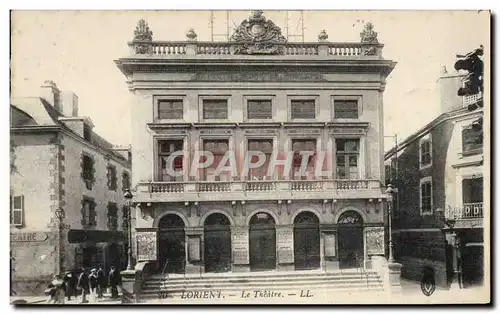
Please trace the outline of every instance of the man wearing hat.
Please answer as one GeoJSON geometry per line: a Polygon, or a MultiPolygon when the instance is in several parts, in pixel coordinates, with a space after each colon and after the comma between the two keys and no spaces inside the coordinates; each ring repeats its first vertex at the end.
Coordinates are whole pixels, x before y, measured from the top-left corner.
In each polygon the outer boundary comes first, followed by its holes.
{"type": "Polygon", "coordinates": [[[115,266],[112,266],[109,275],[109,283],[111,287],[111,298],[114,299],[118,298],[118,292],[117,285],[118,287],[121,283],[121,279],[119,271],[117,271],[115,266]]]}
{"type": "Polygon", "coordinates": [[[87,303],[86,296],[88,292],[89,288],[89,279],[86,272],[84,268],[83,267],[80,276],[79,274],[77,286],[81,290],[81,294],[82,298],[80,303],[87,303]]]}
{"type": "Polygon", "coordinates": [[[97,270],[94,268],[93,268],[89,276],[89,283],[90,293],[89,300],[92,304],[93,303],[96,301],[96,296],[98,283],[97,278],[97,270]]]}

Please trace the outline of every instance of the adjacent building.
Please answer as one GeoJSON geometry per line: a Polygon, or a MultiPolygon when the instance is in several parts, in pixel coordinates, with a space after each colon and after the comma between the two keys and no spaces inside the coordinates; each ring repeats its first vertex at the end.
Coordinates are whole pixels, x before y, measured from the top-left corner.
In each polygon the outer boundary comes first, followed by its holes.
{"type": "Polygon", "coordinates": [[[395,254],[398,261],[403,264],[402,276],[411,279],[420,280],[425,276],[432,276],[439,285],[446,286],[451,283],[454,270],[463,287],[481,283],[484,275],[483,264],[484,175],[482,130],[477,130],[473,125],[482,115],[482,109],[470,111],[468,106],[482,100],[482,95],[459,97],[456,90],[461,87],[464,75],[457,73],[448,73],[444,67],[442,75],[438,80],[440,96],[440,115],[385,154],[387,183],[391,183],[397,188],[393,226],[395,242],[395,254]],[[445,227],[439,213],[444,211],[447,225],[445,227]]]}
{"type": "Polygon", "coordinates": [[[41,95],[37,97],[12,99],[10,108],[11,166],[10,186],[11,202],[10,228],[11,242],[11,278],[15,293],[32,295],[42,292],[54,274],[83,267],[94,267],[99,265],[108,268],[112,265],[119,267],[126,265],[125,246],[128,240],[124,233],[127,225],[124,215],[127,211],[123,194],[124,189],[129,188],[131,180],[130,161],[130,148],[113,146],[93,131],[93,124],[89,118],[78,116],[78,97],[70,92],[61,92],[53,82],[47,80],[41,88],[41,95]]]}
{"type": "Polygon", "coordinates": [[[316,43],[288,43],[279,27],[265,18],[261,11],[256,11],[238,26],[228,42],[200,42],[194,30],[187,32],[187,40],[173,42],[153,40],[152,33],[144,19],[138,23],[133,40],[129,43],[130,55],[115,61],[124,74],[133,97],[131,108],[132,121],[133,177],[132,182],[136,220],[137,262],[154,266],[158,272],[185,273],[224,272],[247,272],[264,270],[335,269],[369,266],[373,256],[384,256],[384,221],[383,96],[386,78],[396,65],[382,57],[382,46],[370,22],[365,27],[358,43],[331,43],[325,31],[321,32],[316,43]],[[265,158],[263,166],[240,172],[248,151],[260,151],[265,158]],[[212,152],[214,162],[203,168],[196,168],[202,151],[212,152]],[[216,170],[228,156],[236,165],[237,173],[216,170]],[[290,169],[283,166],[270,173],[268,166],[277,160],[284,161],[290,155],[290,169]],[[295,174],[303,164],[308,173],[295,174]],[[176,176],[168,170],[169,166],[183,174],[176,176]],[[324,173],[313,171],[319,163],[324,173]],[[310,153],[307,158],[298,153],[305,151],[310,153]]]}

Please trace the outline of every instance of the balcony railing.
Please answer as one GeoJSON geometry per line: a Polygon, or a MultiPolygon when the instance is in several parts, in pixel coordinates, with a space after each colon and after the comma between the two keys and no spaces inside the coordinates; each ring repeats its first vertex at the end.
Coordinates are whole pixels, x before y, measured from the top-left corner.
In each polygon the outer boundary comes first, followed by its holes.
{"type": "Polygon", "coordinates": [[[463,96],[463,105],[464,107],[475,103],[476,102],[483,97],[481,91],[480,93],[473,95],[471,95],[463,96]]]}
{"type": "MultiPolygon", "coordinates": [[[[234,55],[233,47],[234,43],[228,42],[177,41],[136,41],[127,43],[131,49],[131,54],[160,55],[168,56],[177,55],[234,55]]],[[[358,43],[354,42],[350,43],[318,42],[306,42],[304,43],[292,42],[281,44],[282,48],[282,55],[289,56],[326,56],[348,58],[370,56],[376,56],[380,57],[383,45],[376,43],[358,43]]]]}
{"type": "Polygon", "coordinates": [[[445,218],[457,220],[466,219],[483,218],[483,205],[482,201],[477,203],[466,203],[462,205],[453,207],[450,206],[446,208],[445,213],[445,218]]]}
{"type": "Polygon", "coordinates": [[[213,182],[187,181],[185,182],[139,182],[139,192],[145,192],[155,194],[176,194],[188,192],[205,193],[242,192],[281,192],[285,191],[308,192],[319,192],[323,191],[328,192],[353,190],[351,191],[380,189],[380,181],[367,179],[361,180],[290,180],[268,181],[253,181],[213,182]]]}

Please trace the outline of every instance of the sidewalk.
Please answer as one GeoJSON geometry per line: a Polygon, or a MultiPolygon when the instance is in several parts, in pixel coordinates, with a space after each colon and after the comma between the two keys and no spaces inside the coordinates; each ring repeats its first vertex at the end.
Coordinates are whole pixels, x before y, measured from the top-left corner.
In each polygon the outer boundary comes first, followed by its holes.
{"type": "MultiPolygon", "coordinates": [[[[10,299],[12,305],[31,304],[44,304],[47,300],[47,296],[11,296],[10,299]]],[[[96,303],[86,303],[82,305],[94,305],[99,304],[97,305],[110,304],[121,304],[121,294],[118,299],[110,299],[110,294],[104,294],[104,298],[96,299],[96,303]]],[[[69,302],[66,298],[65,300],[65,304],[75,305],[80,304],[80,297],[74,298],[73,296],[69,302]]],[[[55,305],[53,304],[47,304],[50,305],[55,305]]],[[[88,295],[87,298],[88,300],[88,295]]]]}

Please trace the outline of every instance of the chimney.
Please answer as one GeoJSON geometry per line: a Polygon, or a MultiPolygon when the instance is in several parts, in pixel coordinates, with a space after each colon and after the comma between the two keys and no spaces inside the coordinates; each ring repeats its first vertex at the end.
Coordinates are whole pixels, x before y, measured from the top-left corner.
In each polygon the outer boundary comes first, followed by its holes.
{"type": "Polygon", "coordinates": [[[60,91],[54,82],[50,80],[46,80],[41,86],[40,89],[40,97],[42,98],[54,107],[56,110],[61,111],[60,92],[60,91]]]}
{"type": "Polygon", "coordinates": [[[460,87],[462,87],[462,80],[465,75],[458,73],[459,72],[449,73],[444,66],[442,69],[440,78],[438,80],[438,87],[440,107],[440,114],[455,110],[463,107],[463,98],[457,95],[457,92],[460,87]]]}
{"type": "Polygon", "coordinates": [[[78,99],[77,95],[72,92],[68,91],[64,91],[62,92],[61,93],[61,109],[60,111],[64,116],[69,117],[78,117],[78,99]]]}

